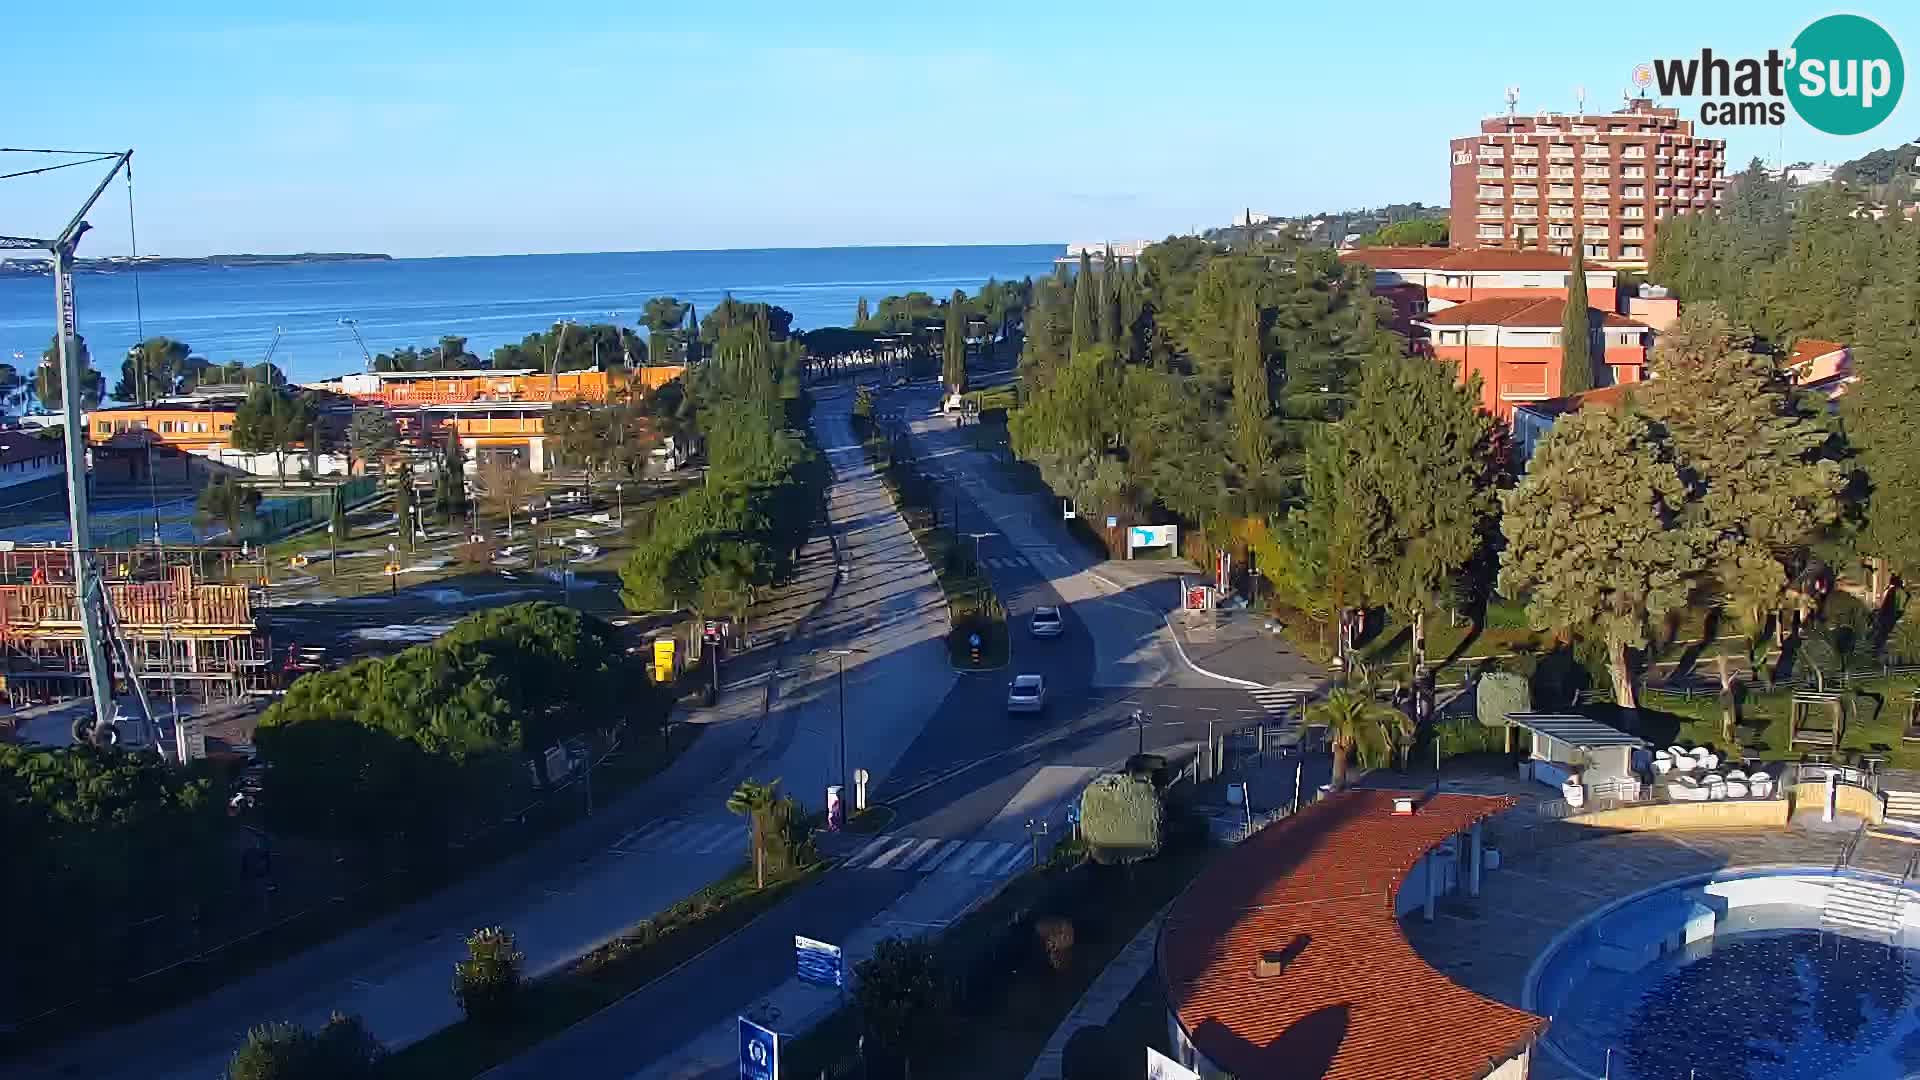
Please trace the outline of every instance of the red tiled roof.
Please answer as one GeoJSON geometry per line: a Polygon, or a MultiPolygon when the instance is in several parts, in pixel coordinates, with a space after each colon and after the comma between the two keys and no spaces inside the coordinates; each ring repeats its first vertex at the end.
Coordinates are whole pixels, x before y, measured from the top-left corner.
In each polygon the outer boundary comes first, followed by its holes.
{"type": "MultiPolygon", "coordinates": [[[[1471,271],[1571,271],[1571,256],[1528,250],[1470,249],[1419,247],[1379,247],[1353,249],[1339,253],[1342,260],[1363,263],[1378,269],[1393,270],[1405,269],[1471,271]]],[[[1608,267],[1588,266],[1588,273],[1610,272],[1608,267]]]]}
{"type": "Polygon", "coordinates": [[[1645,387],[1646,383],[1619,383],[1611,386],[1600,388],[1569,396],[1526,403],[1517,407],[1533,412],[1559,416],[1574,412],[1589,405],[1601,408],[1617,408],[1626,404],[1637,391],[1645,387]]]}
{"type": "Polygon", "coordinates": [[[1412,816],[1393,816],[1391,801],[1407,792],[1364,790],[1339,793],[1258,833],[1208,868],[1176,902],[1159,940],[1159,964],[1171,1007],[1199,1051],[1217,1066],[1243,1078],[1323,1077],[1327,1080],[1477,1080],[1540,1035],[1545,1019],[1470,992],[1426,964],[1405,939],[1394,913],[1397,886],[1428,850],[1473,824],[1509,808],[1515,800],[1451,794],[1429,796],[1412,816]],[[1281,973],[1261,978],[1255,964],[1266,955],[1282,958],[1281,973]]]}
{"type": "Polygon", "coordinates": [[[1839,342],[1810,338],[1802,338],[1795,341],[1786,365],[1791,368],[1807,364],[1822,357],[1844,350],[1846,346],[1839,342]]]}
{"type": "MultiPolygon", "coordinates": [[[[1466,302],[1434,311],[1421,320],[1428,325],[1465,326],[1558,327],[1562,324],[1566,301],[1564,297],[1544,296],[1538,298],[1516,297],[1496,297],[1466,302]]],[[[1643,323],[1612,312],[1603,312],[1590,308],[1590,314],[1600,314],[1606,327],[1651,329],[1643,323]]]]}

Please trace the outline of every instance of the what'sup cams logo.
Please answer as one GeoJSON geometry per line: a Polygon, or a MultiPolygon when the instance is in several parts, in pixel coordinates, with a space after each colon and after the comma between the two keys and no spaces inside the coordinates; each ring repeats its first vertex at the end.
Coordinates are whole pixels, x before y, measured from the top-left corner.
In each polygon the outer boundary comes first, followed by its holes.
{"type": "Polygon", "coordinates": [[[1872,19],[1844,14],[1820,18],[1801,31],[1787,50],[1769,49],[1764,57],[1728,59],[1704,47],[1696,58],[1660,59],[1634,67],[1633,82],[1643,88],[1653,87],[1662,97],[1701,97],[1700,122],[1704,125],[1785,125],[1789,109],[1817,130],[1839,136],[1868,132],[1893,113],[1905,83],[1901,52],[1890,34],[1872,19]]]}

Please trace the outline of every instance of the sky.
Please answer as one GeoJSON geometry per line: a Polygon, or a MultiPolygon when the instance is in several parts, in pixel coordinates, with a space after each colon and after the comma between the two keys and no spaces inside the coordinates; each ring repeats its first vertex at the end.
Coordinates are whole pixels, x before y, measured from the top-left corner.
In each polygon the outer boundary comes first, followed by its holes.
{"type": "MultiPolygon", "coordinates": [[[[1699,53],[1752,55],[1786,45],[1807,22],[1840,9],[1874,17],[1920,62],[1920,4],[1884,2],[1842,9],[1758,1],[1602,8],[1565,4],[996,2],[957,5],[733,2],[729,4],[364,2],[290,5],[179,0],[0,4],[0,145],[134,149],[139,247],[151,255],[351,249],[407,256],[910,243],[1070,242],[1153,238],[1225,222],[1247,208],[1278,215],[1446,198],[1447,138],[1471,134],[1517,85],[1522,109],[1571,109],[1582,85],[1590,108],[1616,105],[1637,62],[1699,53]]],[[[1909,89],[1891,120],[1861,137],[1829,138],[1793,119],[1788,128],[1725,128],[1730,159],[1842,160],[1920,136],[1920,91],[1909,89]]],[[[52,232],[92,186],[77,170],[0,183],[0,234],[52,232]]],[[[105,201],[82,255],[128,250],[123,192],[105,201]]]]}

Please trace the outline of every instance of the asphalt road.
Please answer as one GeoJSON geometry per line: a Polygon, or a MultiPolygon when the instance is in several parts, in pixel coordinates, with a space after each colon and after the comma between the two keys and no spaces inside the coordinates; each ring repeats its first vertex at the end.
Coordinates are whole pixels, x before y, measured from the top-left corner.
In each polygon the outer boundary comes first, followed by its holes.
{"type": "MultiPolygon", "coordinates": [[[[1095,687],[1094,631],[1062,596],[1040,560],[1003,560],[988,570],[1014,624],[1013,659],[1005,670],[961,674],[873,795],[897,813],[886,834],[954,847],[959,841],[1021,848],[1026,838],[1007,818],[1008,805],[1046,767],[1078,766],[1090,773],[1116,765],[1143,746],[1150,750],[1204,742],[1212,728],[1255,724],[1266,714],[1244,688],[1179,685],[1170,676],[1151,686],[1095,687]],[[1011,676],[1026,672],[1042,673],[1049,687],[1049,706],[1042,714],[1009,714],[1004,704],[1011,676]],[[1062,607],[1067,631],[1058,639],[1035,640],[1026,633],[1028,616],[1040,604],[1062,607]],[[1130,718],[1137,709],[1151,718],[1144,728],[1130,718]]],[[[687,965],[488,1075],[492,1079],[552,1076],[626,1078],[653,1062],[647,1076],[729,1075],[717,1060],[703,1065],[693,1050],[711,1048],[713,1031],[741,1013],[752,1013],[777,1027],[790,1020],[770,1012],[769,998],[793,977],[793,935],[842,942],[939,870],[841,867],[687,965]]],[[[995,519],[956,483],[944,487],[949,508],[958,497],[961,531],[988,531],[995,519]]],[[[884,408],[925,414],[937,405],[937,388],[887,393],[884,408]]],[[[1170,588],[1152,588],[1133,601],[1164,610],[1177,594],[1170,588]]],[[[844,410],[851,388],[821,388],[822,410],[844,410]]],[[[1008,541],[1004,535],[984,541],[981,556],[992,559],[1008,541]]],[[[869,694],[860,708],[888,708],[869,694]]],[[[1072,544],[1054,522],[1058,545],[1072,544]]],[[[1005,872],[1025,869],[1024,857],[1005,872]]]]}

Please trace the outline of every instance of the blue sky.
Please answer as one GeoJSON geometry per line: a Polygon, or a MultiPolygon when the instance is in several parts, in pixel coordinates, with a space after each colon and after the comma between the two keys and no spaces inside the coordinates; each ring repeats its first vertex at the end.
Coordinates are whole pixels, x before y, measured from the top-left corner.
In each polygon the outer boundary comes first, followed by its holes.
{"type": "MultiPolygon", "coordinates": [[[[1600,10],[1576,5],[1085,3],[858,4],[408,3],[250,4],[115,2],[7,5],[1,16],[0,143],[136,149],[141,250],[165,254],[316,249],[384,251],[402,255],[895,243],[978,243],[1155,237],[1225,220],[1246,206],[1280,214],[1446,196],[1446,141],[1502,107],[1503,87],[1520,86],[1522,108],[1571,108],[1582,84],[1591,107],[1616,103],[1635,62],[1714,49],[1735,56],[1786,46],[1802,25],[1837,9],[1763,2],[1669,4],[1600,10]]],[[[1795,120],[1788,129],[1727,129],[1732,158],[1841,159],[1920,136],[1920,91],[1909,90],[1890,122],[1855,139],[1820,136],[1795,120]]],[[[81,189],[66,178],[0,183],[0,232],[44,231],[81,189]]],[[[1920,7],[1885,3],[1849,9],[1878,19],[1920,63],[1920,7]]],[[[125,250],[123,210],[98,213],[86,254],[125,250]]]]}

